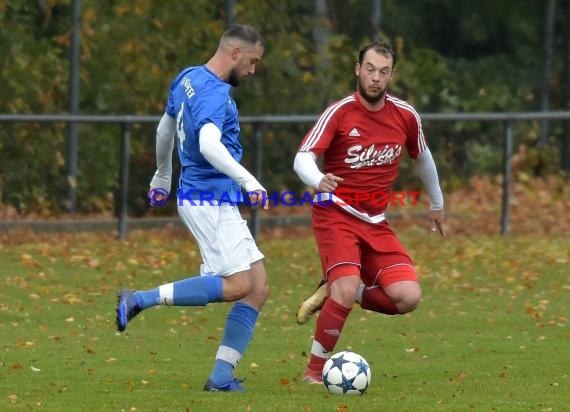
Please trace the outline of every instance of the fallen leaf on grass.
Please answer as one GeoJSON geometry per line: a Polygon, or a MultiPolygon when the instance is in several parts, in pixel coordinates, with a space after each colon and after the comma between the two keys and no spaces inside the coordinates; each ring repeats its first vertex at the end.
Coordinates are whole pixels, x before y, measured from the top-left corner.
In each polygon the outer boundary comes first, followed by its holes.
{"type": "Polygon", "coordinates": [[[63,296],[61,301],[62,301],[63,304],[74,304],[81,303],[81,299],[77,296],[73,294],[69,293],[63,296]]]}
{"type": "Polygon", "coordinates": [[[451,380],[451,382],[456,384],[459,383],[467,377],[466,373],[462,371],[458,373],[458,374],[455,378],[451,380]]]}

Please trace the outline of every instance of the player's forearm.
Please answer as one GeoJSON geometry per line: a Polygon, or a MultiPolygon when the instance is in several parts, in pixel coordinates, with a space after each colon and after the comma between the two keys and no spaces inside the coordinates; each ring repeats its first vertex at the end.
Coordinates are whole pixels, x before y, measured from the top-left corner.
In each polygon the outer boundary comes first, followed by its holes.
{"type": "Polygon", "coordinates": [[[157,169],[150,183],[150,188],[161,188],[170,191],[171,187],[172,167],[172,154],[174,142],[174,138],[176,131],[176,120],[165,113],[161,119],[157,128],[156,137],[156,155],[157,169]]]}
{"type": "Polygon", "coordinates": [[[214,124],[210,123],[205,125],[200,129],[199,140],[200,152],[209,163],[218,170],[231,178],[241,186],[246,192],[250,192],[258,190],[266,191],[261,184],[241,165],[232,157],[225,146],[221,142],[221,132],[214,124]]]}
{"type": "Polygon", "coordinates": [[[294,164],[294,169],[297,174],[302,181],[307,185],[317,189],[324,175],[319,169],[316,163],[316,155],[311,152],[298,152],[295,157],[294,164]]]}
{"type": "Polygon", "coordinates": [[[430,208],[433,210],[441,210],[444,206],[444,201],[438,178],[437,170],[431,153],[429,149],[419,154],[415,162],[416,164],[416,171],[421,180],[430,200],[430,208]]]}

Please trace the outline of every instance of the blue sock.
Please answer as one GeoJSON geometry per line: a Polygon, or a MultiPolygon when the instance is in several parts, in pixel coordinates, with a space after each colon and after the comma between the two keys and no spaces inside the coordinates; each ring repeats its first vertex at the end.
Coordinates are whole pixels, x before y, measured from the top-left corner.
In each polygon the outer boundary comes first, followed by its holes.
{"type": "Polygon", "coordinates": [[[222,278],[217,276],[196,276],[164,285],[148,291],[135,291],[134,296],[139,306],[144,309],[160,304],[164,305],[179,306],[203,306],[212,302],[221,302],[223,298],[223,291],[222,278]]]}
{"type": "Polygon", "coordinates": [[[252,338],[255,326],[259,313],[255,308],[242,302],[236,302],[230,311],[227,317],[222,343],[218,349],[214,366],[210,378],[216,385],[222,385],[233,379],[233,370],[237,364],[252,338]]]}

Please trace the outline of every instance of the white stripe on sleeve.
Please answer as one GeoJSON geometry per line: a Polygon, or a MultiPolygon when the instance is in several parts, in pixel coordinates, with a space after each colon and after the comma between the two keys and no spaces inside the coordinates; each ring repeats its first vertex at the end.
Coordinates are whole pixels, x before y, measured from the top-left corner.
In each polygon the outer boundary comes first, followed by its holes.
{"type": "Polygon", "coordinates": [[[412,106],[406,102],[395,97],[387,94],[387,100],[391,101],[395,105],[400,108],[408,111],[413,114],[415,118],[417,123],[418,133],[417,137],[418,141],[418,152],[421,153],[428,150],[427,143],[424,135],[420,117],[416,110],[412,106]]]}
{"type": "Polygon", "coordinates": [[[316,144],[322,135],[327,125],[331,118],[337,110],[345,104],[351,102],[356,99],[352,95],[345,98],[330,106],[322,113],[305,142],[299,151],[303,152],[307,152],[311,150],[316,144]]]}

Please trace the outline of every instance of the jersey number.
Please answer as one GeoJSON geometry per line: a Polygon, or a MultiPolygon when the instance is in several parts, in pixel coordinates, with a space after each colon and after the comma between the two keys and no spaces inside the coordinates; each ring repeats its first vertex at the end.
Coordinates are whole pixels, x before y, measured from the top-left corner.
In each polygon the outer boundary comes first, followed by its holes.
{"type": "Polygon", "coordinates": [[[183,150],[183,146],[185,138],[186,138],[184,128],[183,118],[184,108],[184,102],[182,102],[180,108],[180,109],[177,115],[177,135],[179,140],[180,150],[183,150]]]}

